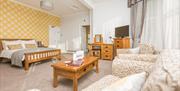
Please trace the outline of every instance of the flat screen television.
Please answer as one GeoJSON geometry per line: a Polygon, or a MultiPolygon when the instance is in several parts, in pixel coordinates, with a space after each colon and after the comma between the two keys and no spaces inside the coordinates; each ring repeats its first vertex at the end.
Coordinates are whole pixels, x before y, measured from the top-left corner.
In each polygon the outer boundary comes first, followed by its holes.
{"type": "Polygon", "coordinates": [[[115,37],[121,37],[122,38],[130,36],[129,35],[129,25],[125,25],[127,26],[116,27],[115,30],[115,37]]]}

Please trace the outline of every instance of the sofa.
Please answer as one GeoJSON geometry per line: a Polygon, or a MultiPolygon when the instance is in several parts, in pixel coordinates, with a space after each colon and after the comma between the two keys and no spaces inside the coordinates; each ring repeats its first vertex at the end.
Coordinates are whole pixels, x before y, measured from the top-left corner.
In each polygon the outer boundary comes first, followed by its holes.
{"type": "MultiPolygon", "coordinates": [[[[140,86],[141,88],[137,90],[134,89],[130,91],[180,91],[180,50],[164,50],[157,54],[156,53],[150,54],[146,53],[146,54],[141,53],[137,54],[130,54],[124,53],[126,51],[127,53],[127,50],[122,50],[124,51],[123,54],[119,53],[113,61],[112,66],[112,74],[110,75],[108,75],[97,81],[91,85],[83,89],[82,91],[112,91],[106,89],[115,83],[117,84],[118,81],[126,77],[127,76],[135,74],[142,72],[146,72],[147,74],[147,76],[144,83],[140,86]]],[[[129,91],[130,90],[123,90],[125,91],[129,91]]],[[[121,85],[117,86],[120,87],[121,87],[121,85]]],[[[120,91],[122,90],[118,90],[116,91],[120,91]]]]}

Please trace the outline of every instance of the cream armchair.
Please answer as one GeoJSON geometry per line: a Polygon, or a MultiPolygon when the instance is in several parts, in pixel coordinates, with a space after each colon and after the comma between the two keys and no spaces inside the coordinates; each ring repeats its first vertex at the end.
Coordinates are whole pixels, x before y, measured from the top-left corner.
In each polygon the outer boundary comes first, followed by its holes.
{"type": "Polygon", "coordinates": [[[147,58],[146,58],[142,56],[137,58],[135,57],[129,58],[122,55],[122,57],[120,58],[116,57],[113,61],[112,66],[112,75],[122,78],[132,74],[143,72],[145,71],[150,73],[152,71],[153,65],[154,64],[156,59],[157,59],[157,56],[149,56],[150,57],[152,58],[148,58],[148,57],[147,55],[147,58]]]}
{"type": "Polygon", "coordinates": [[[121,78],[135,73],[139,73],[145,71],[146,71],[150,72],[152,69],[152,65],[156,62],[158,54],[158,50],[157,52],[154,47],[152,45],[146,44],[140,44],[139,48],[133,49],[118,49],[117,51],[117,55],[113,61],[112,68],[112,74],[115,76],[117,76],[121,78]]]}

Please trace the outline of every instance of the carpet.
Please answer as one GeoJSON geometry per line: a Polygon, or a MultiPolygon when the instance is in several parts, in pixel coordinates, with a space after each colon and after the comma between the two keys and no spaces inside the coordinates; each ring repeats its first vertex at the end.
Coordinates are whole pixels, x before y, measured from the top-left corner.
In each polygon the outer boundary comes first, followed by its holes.
{"type": "MultiPolygon", "coordinates": [[[[72,91],[73,85],[73,84],[72,80],[70,80],[63,78],[59,78],[59,80],[58,87],[54,88],[53,87],[52,85],[53,81],[53,70],[51,66],[55,61],[49,60],[45,61],[32,64],[31,63],[30,70],[27,72],[25,72],[23,68],[22,68],[11,66],[9,62],[0,62],[0,91],[72,91]]],[[[111,74],[111,66],[112,62],[110,61],[100,60],[99,63],[99,71],[98,75],[95,71],[95,69],[89,72],[81,78],[78,81],[78,91],[81,91],[81,89],[85,88],[94,82],[100,79],[106,75],[111,74]]],[[[62,54],[62,59],[61,61],[72,58],[72,55],[70,54],[62,54]]]]}

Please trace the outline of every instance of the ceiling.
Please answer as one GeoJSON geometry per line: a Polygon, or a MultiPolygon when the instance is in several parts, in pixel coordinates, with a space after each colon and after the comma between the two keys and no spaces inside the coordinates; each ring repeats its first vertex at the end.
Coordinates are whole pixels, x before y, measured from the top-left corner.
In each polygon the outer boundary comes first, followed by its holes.
{"type": "MultiPolygon", "coordinates": [[[[86,13],[89,9],[85,6],[78,0],[54,0],[54,9],[49,11],[47,12],[49,12],[56,15],[61,17],[72,14],[80,12],[85,12],[86,10],[86,13]]],[[[17,1],[24,4],[28,5],[35,8],[41,9],[40,6],[40,1],[42,0],[15,0],[17,1]]],[[[47,11],[46,9],[45,11],[47,11]]]]}

